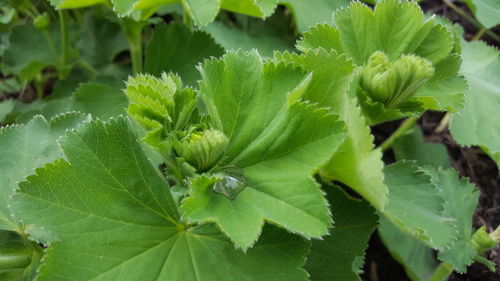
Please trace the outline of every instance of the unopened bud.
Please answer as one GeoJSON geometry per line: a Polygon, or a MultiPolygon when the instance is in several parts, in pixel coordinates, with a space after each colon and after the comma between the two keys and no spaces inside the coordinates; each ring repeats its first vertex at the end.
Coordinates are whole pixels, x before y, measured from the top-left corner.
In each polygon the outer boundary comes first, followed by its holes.
{"type": "Polygon", "coordinates": [[[201,132],[196,132],[192,133],[186,138],[179,143],[175,144],[174,146],[176,153],[182,157],[199,172],[203,172],[211,169],[221,159],[224,154],[229,141],[227,137],[221,131],[212,129],[201,132]]]}
{"type": "Polygon", "coordinates": [[[385,104],[387,108],[393,108],[406,101],[414,95],[434,74],[434,68],[430,62],[423,58],[413,55],[403,55],[398,59],[391,62],[385,53],[377,51],[370,58],[367,65],[363,69],[361,75],[361,86],[373,100],[385,104]]]}

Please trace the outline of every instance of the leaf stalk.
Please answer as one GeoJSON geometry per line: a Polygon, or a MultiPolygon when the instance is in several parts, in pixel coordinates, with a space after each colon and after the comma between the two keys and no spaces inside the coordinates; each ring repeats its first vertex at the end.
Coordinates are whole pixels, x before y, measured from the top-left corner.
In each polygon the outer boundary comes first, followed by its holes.
{"type": "Polygon", "coordinates": [[[396,131],[383,142],[379,147],[382,151],[383,152],[390,148],[393,144],[396,139],[402,135],[407,131],[414,126],[414,124],[418,121],[418,117],[414,116],[407,118],[396,131]]]}
{"type": "Polygon", "coordinates": [[[452,265],[446,262],[442,262],[438,267],[431,277],[428,281],[442,281],[447,280],[447,279],[449,276],[454,270],[452,265]]]}

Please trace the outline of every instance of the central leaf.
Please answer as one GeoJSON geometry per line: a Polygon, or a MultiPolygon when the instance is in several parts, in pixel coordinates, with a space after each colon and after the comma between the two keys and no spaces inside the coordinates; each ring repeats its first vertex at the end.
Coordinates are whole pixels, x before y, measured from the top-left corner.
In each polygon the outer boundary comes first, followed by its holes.
{"type": "Polygon", "coordinates": [[[322,191],[312,177],[312,171],[327,160],[345,136],[343,132],[343,124],[327,109],[320,109],[313,105],[299,101],[301,92],[309,80],[301,71],[282,64],[264,63],[256,52],[245,53],[238,52],[225,55],[223,59],[206,61],[201,68],[202,78],[201,93],[214,126],[229,138],[226,156],[221,162],[221,166],[234,166],[242,170],[246,186],[233,200],[213,191],[212,185],[217,181],[216,177],[201,177],[192,181],[190,197],[184,200],[181,207],[187,220],[193,222],[216,222],[238,247],[245,249],[251,246],[258,238],[265,220],[307,237],[320,237],[326,234],[331,224],[328,207],[322,191]]]}
{"type": "Polygon", "coordinates": [[[182,280],[205,281],[220,280],[307,280],[307,273],[299,267],[303,264],[309,245],[301,239],[271,227],[267,228],[256,246],[246,253],[235,249],[228,239],[215,227],[209,224],[191,228],[180,223],[177,209],[168,186],[157,171],[149,162],[124,118],[120,118],[107,123],[98,121],[85,124],[76,132],[69,132],[60,143],[68,160],[59,160],[37,171],[36,175],[28,177],[28,181],[21,183],[14,207],[17,214],[22,217],[30,238],[50,242],[37,281],[52,281],[75,280],[81,281],[182,280]]]}

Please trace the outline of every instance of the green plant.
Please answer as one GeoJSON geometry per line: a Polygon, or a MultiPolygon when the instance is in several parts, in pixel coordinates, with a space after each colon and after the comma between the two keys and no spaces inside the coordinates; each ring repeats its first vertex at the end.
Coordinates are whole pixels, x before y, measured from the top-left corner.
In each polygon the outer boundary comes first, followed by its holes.
{"type": "MultiPolygon", "coordinates": [[[[499,63],[498,51],[458,40],[454,29],[435,17],[426,18],[416,2],[380,0],[373,9],[359,2],[345,3],[344,8],[334,11],[333,25],[321,23],[312,27],[297,42],[298,53],[289,51],[286,39],[255,36],[251,27],[254,20],[240,14],[267,18],[281,2],[292,11],[297,25],[290,33],[302,30],[309,19],[295,9],[303,4],[295,1],[50,1],[58,10],[49,5],[34,5],[29,1],[13,1],[6,7],[8,22],[3,26],[11,36],[3,54],[2,73],[25,87],[35,87],[36,102],[24,104],[21,101],[4,102],[7,113],[0,115],[2,123],[18,123],[0,129],[0,276],[2,280],[360,280],[364,254],[371,233],[376,230],[393,256],[404,266],[411,280],[443,280],[454,271],[465,272],[468,266],[477,260],[494,270],[494,266],[484,253],[499,243],[499,230],[472,229],[472,217],[478,203],[479,191],[466,179],[457,176],[442,145],[425,143],[416,121],[427,110],[452,112],[451,130],[461,144],[478,144],[498,162],[497,131],[470,136],[463,129],[482,118],[478,108],[490,108],[487,96],[496,96],[498,87],[487,87],[484,80],[499,63]],[[376,148],[370,126],[407,118],[395,132],[376,148]],[[242,38],[259,38],[255,46],[268,51],[278,41],[283,48],[263,57],[258,50],[228,50],[242,38]],[[383,164],[382,152],[392,149],[396,163],[383,164]],[[473,89],[483,89],[483,104],[470,94],[473,89]],[[205,29],[218,35],[215,39],[203,30],[221,12],[219,21],[205,29]],[[45,97],[45,87],[58,78],[49,97],[45,97]],[[485,49],[476,56],[471,48],[485,49]],[[163,14],[173,18],[165,25],[163,14]]],[[[498,103],[493,103],[489,112],[492,115],[498,103]]]]}

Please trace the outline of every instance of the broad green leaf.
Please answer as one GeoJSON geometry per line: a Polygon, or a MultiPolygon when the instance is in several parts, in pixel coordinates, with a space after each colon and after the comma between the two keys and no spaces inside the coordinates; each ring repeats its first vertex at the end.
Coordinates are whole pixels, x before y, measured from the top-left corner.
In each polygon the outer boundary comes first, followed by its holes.
{"type": "Polygon", "coordinates": [[[71,9],[84,7],[91,6],[97,4],[104,3],[107,1],[105,0],[49,0],[52,5],[59,9],[71,9]]]}
{"type": "Polygon", "coordinates": [[[100,69],[113,61],[117,54],[128,49],[129,45],[127,40],[119,24],[106,19],[90,11],[84,14],[83,21],[82,32],[77,41],[76,46],[80,52],[80,56],[96,68],[100,69]]]}
{"type": "Polygon", "coordinates": [[[3,55],[3,58],[6,68],[14,74],[19,76],[25,82],[32,80],[41,70],[48,66],[56,66],[59,62],[60,46],[58,33],[59,29],[56,24],[52,24],[46,34],[36,28],[30,24],[25,25],[19,25],[12,28],[9,39],[10,43],[3,55]]]}
{"type": "MultiPolygon", "coordinates": [[[[465,179],[460,179],[456,173],[451,167],[451,163],[444,147],[440,144],[424,143],[421,132],[416,130],[414,133],[402,137],[395,141],[394,149],[397,159],[405,158],[406,159],[416,160],[418,164],[431,178],[432,184],[438,188],[439,192],[439,196],[443,199],[442,212],[442,216],[453,219],[457,233],[452,243],[440,251],[439,255],[439,259],[451,263],[458,272],[465,272],[467,266],[471,264],[477,253],[475,247],[471,244],[472,230],[472,217],[477,205],[479,194],[478,190],[465,179]]],[[[399,241],[395,240],[390,240],[385,243],[391,248],[398,248],[399,241]]],[[[403,259],[403,262],[407,268],[412,268],[416,270],[410,261],[403,259]]],[[[414,246],[418,248],[423,248],[420,246],[414,246]]]]}
{"type": "Polygon", "coordinates": [[[182,0],[182,4],[185,12],[192,18],[197,26],[204,26],[213,21],[217,15],[219,11],[222,0],[182,0]]]}
{"type": "Polygon", "coordinates": [[[452,168],[451,161],[445,146],[443,144],[439,143],[424,142],[423,135],[419,126],[415,126],[412,130],[396,139],[392,146],[395,156],[398,161],[403,160],[409,160],[416,161],[417,166],[423,167],[426,166],[431,166],[437,168],[441,167],[445,169],[452,168]]]}
{"type": "Polygon", "coordinates": [[[178,74],[187,84],[192,85],[196,83],[200,78],[199,72],[197,72],[195,66],[204,59],[212,56],[217,57],[221,56],[224,51],[209,35],[201,31],[191,31],[182,24],[172,23],[167,26],[160,26],[156,28],[146,48],[145,63],[145,72],[159,77],[164,72],[173,72],[178,74]]]}
{"type": "MultiPolygon", "coordinates": [[[[496,74],[500,73],[500,55],[499,51],[486,45],[485,43],[477,41],[469,43],[462,41],[462,51],[463,63],[460,71],[466,78],[470,88],[465,95],[465,100],[464,109],[458,114],[453,115],[451,120],[450,129],[453,136],[458,143],[464,146],[478,145],[482,147],[495,159],[500,158],[500,124],[497,120],[500,104],[500,77],[496,74]]],[[[500,165],[500,161],[497,160],[497,165],[500,165]]]]}
{"type": "Polygon", "coordinates": [[[118,116],[125,113],[125,109],[127,105],[127,100],[121,89],[121,86],[94,82],[86,82],[88,83],[81,84],[74,93],[69,108],[71,110],[93,114],[91,115],[104,120],[110,119],[109,118],[118,116]]]}
{"type": "Polygon", "coordinates": [[[496,25],[500,24],[500,19],[498,15],[500,14],[500,2],[493,0],[461,0],[469,6],[476,16],[479,21],[487,28],[491,28],[496,26],[496,25]]]}
{"type": "Polygon", "coordinates": [[[348,95],[347,90],[354,67],[351,62],[343,55],[338,55],[334,50],[328,51],[318,49],[299,55],[285,53],[276,55],[277,60],[290,63],[312,73],[312,79],[303,95],[304,99],[317,103],[321,106],[330,107],[332,111],[339,115],[339,119],[345,122],[348,136],[326,164],[322,168],[320,172],[322,177],[329,180],[337,180],[342,182],[355,190],[370,202],[376,209],[382,209],[387,200],[387,189],[383,181],[383,164],[380,150],[374,150],[373,138],[357,104],[356,100],[348,95]]]}
{"type": "Polygon", "coordinates": [[[466,179],[460,179],[456,171],[452,169],[444,170],[431,168],[427,168],[426,172],[431,175],[433,183],[439,188],[440,194],[444,201],[443,206],[443,216],[454,219],[458,232],[455,239],[451,245],[440,251],[438,258],[443,261],[451,263],[457,272],[465,274],[467,266],[472,263],[477,253],[475,247],[471,244],[472,230],[472,220],[479,198],[479,190],[466,179]]]}
{"type": "Polygon", "coordinates": [[[329,186],[327,189],[328,198],[335,223],[334,227],[330,234],[321,240],[314,240],[305,267],[313,281],[327,280],[346,281],[352,281],[361,280],[357,272],[353,271],[353,262],[359,257],[364,257],[364,253],[369,239],[377,223],[378,218],[374,213],[375,210],[365,202],[356,200],[350,197],[338,187],[329,186]]]}
{"type": "Polygon", "coordinates": [[[29,281],[33,280],[42,256],[43,255],[41,247],[35,243],[27,240],[17,233],[10,231],[0,230],[0,279],[4,281],[29,281]]]}
{"type": "Polygon", "coordinates": [[[441,192],[437,186],[431,181],[431,177],[411,162],[403,161],[384,167],[385,181],[389,189],[388,197],[388,203],[383,213],[393,224],[436,249],[442,250],[451,245],[456,235],[456,226],[452,217],[442,211],[446,200],[441,196],[441,192]]]}
{"type": "Polygon", "coordinates": [[[279,14],[275,14],[264,21],[248,17],[244,19],[248,22],[244,27],[231,27],[219,22],[215,22],[205,27],[203,30],[209,33],[215,40],[219,44],[228,50],[237,50],[239,49],[249,51],[255,48],[262,55],[268,57],[272,57],[274,51],[279,51],[292,50],[295,39],[289,34],[289,27],[284,25],[287,21],[279,14]]]}
{"type": "Polygon", "coordinates": [[[237,250],[223,234],[212,225],[188,226],[182,225],[169,188],[157,169],[150,164],[124,118],[119,118],[107,123],[97,121],[88,123],[75,132],[70,132],[62,139],[61,144],[68,161],[59,160],[38,170],[36,175],[28,177],[28,181],[21,184],[21,189],[16,197],[18,213],[23,217],[32,238],[39,240],[52,240],[37,280],[48,281],[77,280],[81,281],[134,280],[154,281],[169,280],[307,280],[307,273],[299,268],[303,263],[309,246],[301,239],[274,228],[267,228],[254,248],[245,253],[237,250]]]}
{"type": "Polygon", "coordinates": [[[383,242],[388,249],[393,258],[403,265],[408,276],[413,281],[428,281],[438,267],[438,263],[435,257],[433,249],[429,247],[420,240],[403,231],[394,225],[385,217],[381,216],[379,221],[378,232],[383,242]]]}
{"type": "Polygon", "coordinates": [[[279,3],[286,6],[290,11],[295,19],[296,24],[299,31],[303,32],[307,31],[310,27],[319,23],[325,23],[330,21],[333,12],[338,9],[342,7],[348,6],[350,0],[311,0],[307,1],[301,0],[278,0],[279,3]]]}
{"type": "Polygon", "coordinates": [[[71,96],[48,101],[43,104],[39,108],[21,113],[16,120],[18,122],[25,122],[29,120],[34,116],[38,114],[43,116],[49,119],[59,114],[70,111],[77,111],[85,113],[90,113],[94,117],[105,120],[125,113],[125,109],[127,105],[127,100],[121,89],[122,85],[113,79],[103,78],[97,81],[82,83],[71,96]]]}
{"type": "Polygon", "coordinates": [[[0,229],[9,230],[20,230],[24,228],[21,223],[13,218],[9,208],[12,203],[12,196],[19,182],[23,180],[27,176],[33,173],[36,168],[61,157],[61,153],[56,141],[61,136],[65,133],[65,130],[77,127],[86,117],[85,115],[76,113],[69,113],[57,117],[48,122],[41,116],[36,117],[26,124],[22,125],[16,125],[0,129],[0,149],[1,147],[0,168],[2,175],[0,179],[0,214],[0,229]]]}
{"type": "Polygon", "coordinates": [[[318,185],[311,176],[312,170],[327,160],[338,144],[343,140],[342,123],[326,109],[321,109],[294,99],[287,93],[298,91],[304,86],[302,82],[304,76],[301,71],[282,64],[264,63],[256,52],[230,52],[221,59],[206,61],[201,67],[202,79],[200,91],[215,128],[223,132],[229,139],[226,155],[220,166],[230,165],[241,169],[247,186],[232,200],[212,191],[213,178],[203,177],[193,180],[190,186],[191,196],[184,200],[181,207],[187,220],[198,222],[216,222],[238,247],[246,249],[256,241],[265,220],[307,237],[319,237],[326,234],[331,221],[325,199],[318,185]]]}

